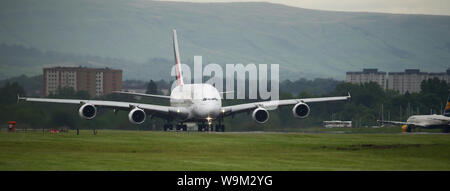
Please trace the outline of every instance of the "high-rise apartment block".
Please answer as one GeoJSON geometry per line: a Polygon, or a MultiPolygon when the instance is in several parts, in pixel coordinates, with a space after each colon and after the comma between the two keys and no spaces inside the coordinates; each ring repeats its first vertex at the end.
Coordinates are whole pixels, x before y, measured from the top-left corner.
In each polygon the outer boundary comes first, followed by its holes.
{"type": "Polygon", "coordinates": [[[389,72],[386,78],[386,72],[380,72],[376,69],[365,69],[361,72],[347,72],[346,78],[346,82],[355,84],[359,84],[371,82],[375,82],[379,84],[383,89],[388,89],[395,90],[404,95],[407,92],[412,93],[421,92],[421,84],[423,80],[435,78],[446,81],[448,83],[450,83],[450,67],[446,72],[438,73],[434,73],[422,72],[418,69],[407,69],[403,72],[389,72]],[[387,82],[387,88],[386,85],[386,80],[387,82]]]}
{"type": "Polygon", "coordinates": [[[122,70],[116,70],[108,68],[98,68],[76,67],[55,67],[51,68],[43,68],[44,84],[44,95],[47,96],[58,91],[59,88],[70,87],[77,91],[83,90],[88,92],[91,97],[103,96],[112,92],[113,91],[118,91],[122,89],[122,70]]]}
{"type": "Polygon", "coordinates": [[[388,89],[395,90],[402,94],[404,94],[407,92],[412,93],[416,93],[421,91],[421,84],[423,80],[431,79],[436,78],[446,81],[448,83],[450,83],[450,70],[449,68],[446,72],[440,73],[434,73],[422,72],[421,73],[419,69],[407,69],[403,72],[389,72],[388,89]]]}
{"type": "Polygon", "coordinates": [[[374,82],[380,85],[381,88],[385,89],[386,87],[386,72],[378,71],[378,69],[363,69],[363,71],[361,72],[347,72],[346,78],[346,82],[354,84],[361,84],[365,83],[374,82]]]}

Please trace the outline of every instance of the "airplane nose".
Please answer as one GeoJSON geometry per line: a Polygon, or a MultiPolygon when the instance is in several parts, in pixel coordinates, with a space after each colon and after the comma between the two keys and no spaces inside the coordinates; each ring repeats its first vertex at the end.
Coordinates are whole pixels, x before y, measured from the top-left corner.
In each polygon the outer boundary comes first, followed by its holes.
{"type": "Polygon", "coordinates": [[[203,104],[205,105],[201,105],[195,109],[196,111],[196,115],[200,118],[212,117],[216,117],[219,111],[218,110],[216,106],[211,104],[203,104]]]}

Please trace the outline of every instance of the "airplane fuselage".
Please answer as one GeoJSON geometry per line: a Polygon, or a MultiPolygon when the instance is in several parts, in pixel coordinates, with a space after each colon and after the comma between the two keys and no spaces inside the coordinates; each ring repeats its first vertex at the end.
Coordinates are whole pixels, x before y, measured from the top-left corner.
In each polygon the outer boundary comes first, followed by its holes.
{"type": "Polygon", "coordinates": [[[445,126],[450,124],[450,117],[448,117],[441,115],[415,115],[410,117],[409,117],[407,121],[409,123],[415,124],[416,126],[429,127],[434,127],[445,126]]]}
{"type": "Polygon", "coordinates": [[[217,118],[220,114],[220,110],[222,106],[221,96],[219,92],[216,88],[209,84],[183,84],[175,87],[172,91],[170,97],[170,105],[176,107],[182,107],[189,111],[189,115],[186,120],[204,120],[208,118],[212,119],[217,118]]]}

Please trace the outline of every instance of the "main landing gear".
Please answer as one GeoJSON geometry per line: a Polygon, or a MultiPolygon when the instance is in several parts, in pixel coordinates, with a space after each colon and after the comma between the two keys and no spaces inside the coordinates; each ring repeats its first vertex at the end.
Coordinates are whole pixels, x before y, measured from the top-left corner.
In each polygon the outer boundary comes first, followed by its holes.
{"type": "Polygon", "coordinates": [[[171,124],[164,124],[164,128],[163,126],[164,130],[164,131],[173,130],[173,125],[171,124]]]}
{"type": "MultiPolygon", "coordinates": [[[[219,122],[215,125],[212,124],[211,121],[207,122],[208,121],[204,121],[200,123],[198,123],[198,131],[200,132],[205,131],[209,131],[224,132],[225,130],[225,126],[222,124],[223,120],[224,119],[218,119],[217,122],[219,122]]],[[[175,125],[175,130],[178,131],[187,131],[187,125],[181,122],[175,125]]],[[[164,131],[172,131],[174,130],[174,126],[168,121],[163,127],[164,131]]]]}
{"type": "MultiPolygon", "coordinates": [[[[176,125],[175,126],[176,130],[178,131],[182,130],[183,131],[187,131],[187,125],[183,124],[184,123],[180,123],[176,125]]],[[[164,131],[173,130],[173,125],[171,124],[165,124],[163,128],[164,128],[164,131]]]]}

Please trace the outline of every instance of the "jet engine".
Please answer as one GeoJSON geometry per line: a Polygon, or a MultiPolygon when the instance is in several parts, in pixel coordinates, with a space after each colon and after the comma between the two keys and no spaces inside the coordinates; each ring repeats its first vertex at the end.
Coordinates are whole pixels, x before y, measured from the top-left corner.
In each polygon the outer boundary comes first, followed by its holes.
{"type": "Polygon", "coordinates": [[[92,119],[96,116],[97,110],[95,106],[91,104],[87,103],[83,105],[79,108],[79,113],[80,117],[85,118],[83,119],[88,119],[88,120],[92,119]]]}
{"type": "Polygon", "coordinates": [[[134,124],[141,124],[145,121],[146,117],[146,113],[142,109],[138,108],[133,108],[129,113],[128,117],[130,122],[134,124]]]}
{"type": "Polygon", "coordinates": [[[252,118],[258,123],[262,123],[260,124],[267,122],[269,118],[269,114],[267,110],[263,108],[259,108],[255,109],[252,113],[252,118]]]}
{"type": "Polygon", "coordinates": [[[294,117],[299,118],[304,118],[308,117],[309,113],[310,113],[310,109],[308,105],[305,103],[299,103],[295,105],[292,110],[294,117]]]}

